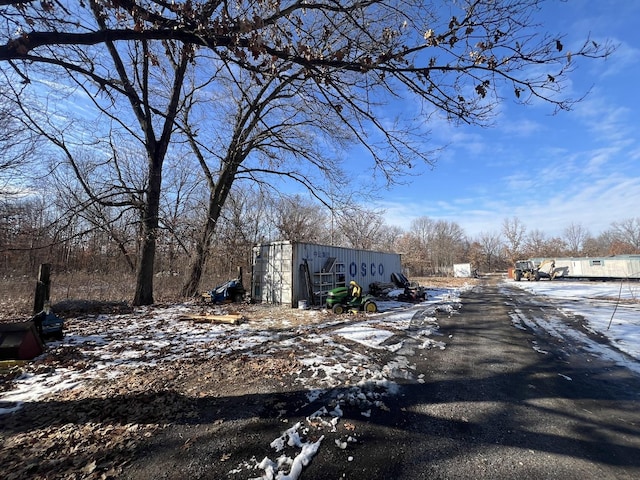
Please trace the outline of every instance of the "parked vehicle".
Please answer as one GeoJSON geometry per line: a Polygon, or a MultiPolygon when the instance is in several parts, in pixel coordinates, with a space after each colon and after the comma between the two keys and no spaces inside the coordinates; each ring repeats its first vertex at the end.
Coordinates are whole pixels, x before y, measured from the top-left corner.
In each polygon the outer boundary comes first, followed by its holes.
{"type": "Polygon", "coordinates": [[[520,260],[515,263],[514,272],[514,277],[515,281],[519,281],[523,278],[527,279],[528,281],[533,280],[537,281],[543,278],[553,279],[555,276],[555,260],[545,260],[537,265],[532,260],[520,260]]]}
{"type": "Polygon", "coordinates": [[[528,260],[520,260],[515,263],[514,272],[514,277],[515,281],[520,281],[523,277],[529,281],[533,279],[534,280],[539,280],[540,278],[538,271],[533,262],[528,260]]]}

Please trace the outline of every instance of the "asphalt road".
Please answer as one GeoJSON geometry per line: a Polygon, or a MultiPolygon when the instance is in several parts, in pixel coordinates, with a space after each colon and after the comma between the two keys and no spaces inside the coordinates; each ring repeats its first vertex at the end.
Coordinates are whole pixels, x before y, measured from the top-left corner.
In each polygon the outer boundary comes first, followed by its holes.
{"type": "MultiPolygon", "coordinates": [[[[358,441],[344,450],[323,446],[334,441],[329,434],[312,462],[303,470],[302,480],[350,479],[354,480],[387,479],[640,479],[640,377],[595,356],[578,342],[514,326],[512,314],[516,308],[524,316],[545,316],[546,320],[570,323],[572,328],[581,329],[580,318],[567,319],[554,309],[518,289],[509,290],[488,282],[464,296],[460,314],[438,318],[446,349],[416,350],[410,360],[415,366],[415,378],[422,374],[423,384],[407,380],[396,397],[386,401],[390,411],[364,419],[359,413],[346,410],[342,421],[358,433],[358,441]]],[[[174,427],[140,453],[140,459],[132,463],[128,478],[257,478],[264,472],[230,471],[236,458],[250,458],[273,439],[274,433],[288,427],[273,413],[285,405],[304,404],[304,392],[291,391],[240,398],[228,398],[225,405],[203,405],[202,410],[211,412],[210,422],[174,427]],[[192,440],[188,455],[179,449],[187,436],[192,440]],[[214,420],[221,411],[227,411],[223,425],[214,420]],[[233,452],[233,458],[220,458],[223,451],[233,452]],[[244,414],[231,416],[232,407],[244,414]]],[[[316,407],[309,405],[299,412],[307,415],[316,407]]]]}
{"type": "MultiPolygon", "coordinates": [[[[465,297],[461,315],[439,320],[442,332],[450,336],[446,350],[433,353],[418,366],[427,373],[428,382],[407,390],[401,401],[407,413],[403,421],[407,435],[399,444],[401,453],[387,471],[372,475],[378,478],[510,478],[529,479],[552,478],[640,478],[640,381],[628,372],[596,358],[581,346],[561,338],[515,328],[510,315],[516,308],[525,315],[554,315],[554,308],[545,309],[527,293],[514,289],[507,297],[494,285],[487,285],[465,297]]],[[[557,322],[567,321],[560,315],[555,313],[557,322]]]]}

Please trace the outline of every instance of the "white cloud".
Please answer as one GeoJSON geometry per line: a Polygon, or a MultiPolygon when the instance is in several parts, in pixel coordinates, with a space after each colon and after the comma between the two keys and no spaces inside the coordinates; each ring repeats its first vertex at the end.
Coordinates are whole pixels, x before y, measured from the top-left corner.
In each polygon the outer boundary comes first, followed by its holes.
{"type": "Polygon", "coordinates": [[[607,175],[577,177],[548,187],[527,178],[508,178],[507,183],[494,186],[495,194],[475,197],[458,197],[452,188],[450,199],[433,201],[427,198],[416,198],[408,201],[400,198],[394,201],[382,201],[377,204],[386,211],[385,222],[409,230],[412,220],[422,216],[427,216],[433,219],[444,219],[458,223],[471,238],[482,232],[499,232],[504,218],[519,217],[529,230],[541,230],[549,237],[562,235],[563,230],[572,223],[581,223],[595,236],[609,228],[612,222],[637,216],[637,207],[640,203],[640,176],[630,177],[611,171],[607,175]]]}

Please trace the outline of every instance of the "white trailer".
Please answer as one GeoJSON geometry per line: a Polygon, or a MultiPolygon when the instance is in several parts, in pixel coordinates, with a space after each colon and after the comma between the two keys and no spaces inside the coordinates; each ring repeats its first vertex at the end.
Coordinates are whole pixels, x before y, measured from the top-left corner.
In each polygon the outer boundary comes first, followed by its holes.
{"type": "MultiPolygon", "coordinates": [[[[555,258],[553,272],[555,278],[565,277],[566,278],[582,278],[598,280],[617,279],[640,279],[640,255],[615,255],[617,256],[597,257],[575,257],[555,258]]],[[[539,259],[531,259],[536,263],[539,259]]]]}
{"type": "Polygon", "coordinates": [[[473,276],[472,268],[470,263],[462,263],[453,265],[454,277],[463,278],[469,278],[473,276]]]}
{"type": "Polygon", "coordinates": [[[294,308],[299,306],[299,302],[306,302],[310,305],[324,305],[328,292],[333,288],[346,286],[353,279],[367,292],[372,282],[390,282],[392,273],[401,273],[401,254],[355,249],[299,242],[280,241],[266,244],[258,244],[253,249],[253,260],[251,286],[251,297],[253,301],[274,304],[289,305],[294,308]]]}

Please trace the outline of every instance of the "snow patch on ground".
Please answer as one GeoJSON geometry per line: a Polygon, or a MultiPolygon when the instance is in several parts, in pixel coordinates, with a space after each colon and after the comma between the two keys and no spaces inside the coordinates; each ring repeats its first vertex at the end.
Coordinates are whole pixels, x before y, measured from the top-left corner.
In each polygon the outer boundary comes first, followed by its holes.
{"type": "Polygon", "coordinates": [[[543,280],[536,282],[517,282],[509,280],[502,284],[503,292],[508,295],[510,288],[519,288],[529,292],[536,296],[542,308],[552,308],[558,316],[564,319],[575,318],[576,315],[584,318],[585,326],[589,331],[607,338],[615,349],[591,339],[586,335],[551,316],[535,315],[534,320],[529,320],[516,307],[511,314],[513,324],[518,328],[541,329],[555,337],[584,344],[592,355],[612,361],[619,365],[640,373],[640,302],[640,283],[631,281],[596,282],[572,280],[543,280]],[[546,297],[552,302],[545,302],[546,297]]]}

